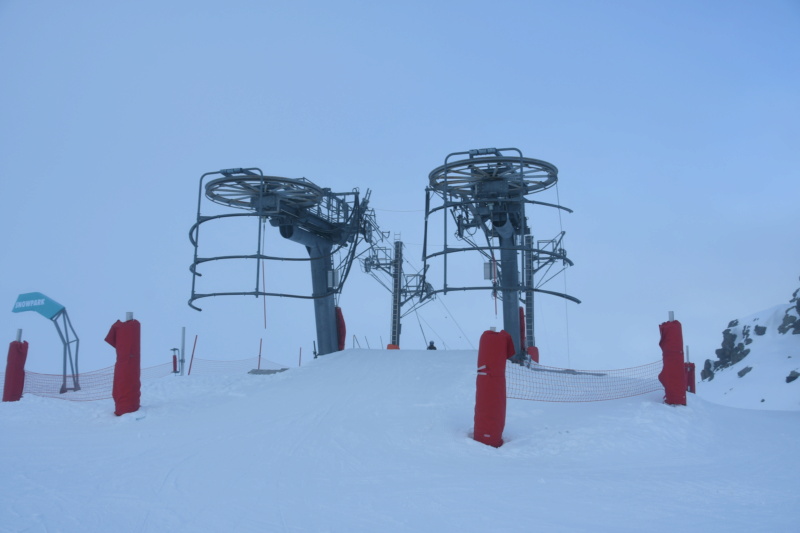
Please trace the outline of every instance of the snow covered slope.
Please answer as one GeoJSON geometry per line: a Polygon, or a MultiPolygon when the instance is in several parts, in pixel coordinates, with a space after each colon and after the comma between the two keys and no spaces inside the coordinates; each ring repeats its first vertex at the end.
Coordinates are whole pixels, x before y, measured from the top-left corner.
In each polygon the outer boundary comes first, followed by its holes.
{"type": "Polygon", "coordinates": [[[800,410],[800,328],[800,314],[798,310],[797,297],[800,290],[795,292],[790,304],[779,305],[755,314],[731,322],[723,334],[723,341],[716,360],[707,360],[701,373],[703,381],[698,384],[698,394],[709,401],[739,408],[778,410],[800,410]]]}
{"type": "Polygon", "coordinates": [[[496,450],[471,440],[476,352],[350,350],[321,357],[309,365],[274,375],[166,377],[144,383],[142,411],[115,418],[112,401],[74,402],[26,396],[19,402],[0,404],[0,531],[229,532],[337,532],[722,531],[796,531],[800,518],[799,466],[795,445],[800,437],[800,412],[741,410],[715,405],[690,394],[688,407],[667,407],[659,393],[610,402],[557,404],[510,400],[504,446],[496,450]]]}

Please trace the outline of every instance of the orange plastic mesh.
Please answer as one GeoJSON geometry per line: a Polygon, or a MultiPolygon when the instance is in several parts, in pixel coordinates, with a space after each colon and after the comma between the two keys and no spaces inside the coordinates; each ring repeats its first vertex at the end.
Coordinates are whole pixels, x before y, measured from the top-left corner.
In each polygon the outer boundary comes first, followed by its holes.
{"type": "MultiPolygon", "coordinates": [[[[62,394],[61,389],[64,379],[62,375],[43,374],[34,372],[26,371],[23,395],[27,394],[76,401],[92,401],[112,398],[112,391],[114,371],[114,366],[112,366],[89,372],[80,373],[77,380],[80,390],[76,391],[69,390],[62,394]]],[[[141,369],[141,381],[163,377],[170,374],[172,369],[171,362],[159,365],[141,369]]],[[[73,387],[72,377],[68,375],[66,385],[69,389],[73,387]]],[[[2,386],[4,373],[0,373],[0,386],[2,386]]]]}

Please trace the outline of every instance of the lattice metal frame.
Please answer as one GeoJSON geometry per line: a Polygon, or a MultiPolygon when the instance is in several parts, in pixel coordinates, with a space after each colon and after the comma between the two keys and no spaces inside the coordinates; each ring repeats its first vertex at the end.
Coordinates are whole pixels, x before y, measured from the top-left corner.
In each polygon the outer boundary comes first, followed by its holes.
{"type": "Polygon", "coordinates": [[[374,278],[392,294],[390,333],[390,344],[400,347],[401,325],[401,319],[434,299],[432,286],[424,281],[424,276],[422,272],[410,274],[405,273],[403,267],[403,243],[397,236],[393,247],[374,246],[369,250],[369,254],[361,260],[363,270],[374,278]],[[388,284],[383,280],[382,276],[389,276],[388,284]],[[403,306],[409,303],[413,304],[403,311],[403,306]]]}

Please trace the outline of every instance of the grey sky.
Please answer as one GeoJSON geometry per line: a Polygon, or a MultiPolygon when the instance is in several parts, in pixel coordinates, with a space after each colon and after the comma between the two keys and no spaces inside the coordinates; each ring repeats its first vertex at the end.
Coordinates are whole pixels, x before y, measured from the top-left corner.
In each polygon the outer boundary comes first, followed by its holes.
{"type": "MultiPolygon", "coordinates": [[[[407,258],[420,265],[426,175],[451,152],[486,147],[514,147],[559,167],[559,198],[574,214],[562,216],[566,248],[577,265],[566,274],[567,289],[585,303],[542,302],[537,328],[543,363],[592,368],[644,363],[658,358],[658,325],[674,309],[696,360],[712,357],[727,321],[787,301],[800,276],[800,246],[797,237],[800,154],[800,5],[797,1],[431,2],[73,2],[0,0],[0,181],[0,247],[1,331],[10,342],[19,327],[32,344],[28,368],[58,372],[61,348],[51,325],[40,316],[10,313],[18,293],[40,291],[65,305],[81,338],[83,369],[111,365],[114,351],[101,341],[114,320],[133,310],[143,324],[143,365],[167,361],[184,325],[191,341],[198,334],[198,356],[239,358],[255,355],[263,337],[266,358],[295,363],[300,346],[308,358],[315,332],[310,302],[268,299],[266,331],[260,299],[206,299],[201,314],[188,308],[192,251],[187,234],[195,219],[197,184],[202,173],[232,167],[260,166],[266,174],[308,179],[335,190],[370,189],[380,225],[407,241],[407,258]]],[[[419,311],[426,337],[454,348],[475,346],[481,331],[500,322],[488,293],[447,294],[419,311]]],[[[389,294],[360,270],[353,273],[341,299],[349,332],[375,347],[389,338],[389,294]]],[[[404,321],[403,347],[420,349],[424,342],[415,316],[404,321]]],[[[560,225],[547,214],[531,213],[537,235],[552,237],[560,225]]],[[[257,235],[232,234],[229,245],[253,252],[257,235]]],[[[305,267],[292,282],[311,285],[305,267]]]]}

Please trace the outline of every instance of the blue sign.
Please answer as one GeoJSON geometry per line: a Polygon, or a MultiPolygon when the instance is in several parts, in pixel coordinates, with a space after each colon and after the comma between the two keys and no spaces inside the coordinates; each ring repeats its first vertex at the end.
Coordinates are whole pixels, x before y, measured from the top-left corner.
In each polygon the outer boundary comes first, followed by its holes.
{"type": "Polygon", "coordinates": [[[51,319],[65,309],[64,306],[53,300],[41,293],[37,292],[33,292],[19,295],[12,311],[15,312],[35,311],[46,318],[51,319]]]}

